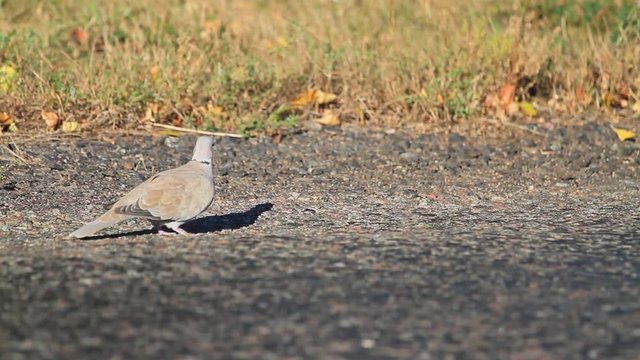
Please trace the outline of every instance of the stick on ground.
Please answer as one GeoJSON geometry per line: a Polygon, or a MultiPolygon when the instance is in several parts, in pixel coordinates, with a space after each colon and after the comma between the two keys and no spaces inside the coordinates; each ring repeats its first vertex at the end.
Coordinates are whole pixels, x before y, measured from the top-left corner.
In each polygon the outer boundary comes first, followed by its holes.
{"type": "Polygon", "coordinates": [[[213,132],[202,130],[183,128],[175,126],[163,124],[153,123],[152,126],[181,132],[215,136],[225,137],[243,138],[244,136],[239,134],[219,132],[213,132]]]}

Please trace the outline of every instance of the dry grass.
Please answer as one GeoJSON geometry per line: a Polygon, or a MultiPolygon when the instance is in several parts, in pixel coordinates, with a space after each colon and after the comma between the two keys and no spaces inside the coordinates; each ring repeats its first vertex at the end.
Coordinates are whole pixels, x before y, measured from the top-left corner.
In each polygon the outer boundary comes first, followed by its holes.
{"type": "Polygon", "coordinates": [[[587,107],[614,109],[631,106],[640,100],[640,15],[635,1],[615,0],[446,1],[442,0],[343,0],[273,1],[142,0],[133,5],[131,1],[27,0],[0,2],[0,64],[17,69],[17,75],[3,91],[0,73],[0,110],[15,117],[21,130],[45,129],[40,111],[55,111],[63,120],[77,120],[86,127],[138,127],[145,117],[165,123],[208,130],[256,132],[295,126],[300,121],[317,115],[315,111],[294,111],[281,107],[308,87],[338,94],[338,102],[331,105],[343,120],[367,125],[428,127],[447,125],[459,119],[502,113],[500,90],[506,83],[516,85],[516,101],[529,101],[552,112],[575,112],[587,107]]]}

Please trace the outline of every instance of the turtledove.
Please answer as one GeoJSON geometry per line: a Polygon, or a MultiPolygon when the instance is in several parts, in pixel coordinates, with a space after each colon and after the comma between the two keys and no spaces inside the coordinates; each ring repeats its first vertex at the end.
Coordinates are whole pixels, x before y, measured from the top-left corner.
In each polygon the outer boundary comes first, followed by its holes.
{"type": "Polygon", "coordinates": [[[73,232],[68,236],[78,238],[90,236],[103,229],[122,221],[133,218],[141,218],[149,220],[161,234],[168,234],[160,228],[164,226],[180,234],[187,234],[180,226],[184,223],[196,217],[208,209],[213,202],[214,190],[212,162],[212,156],[213,138],[206,136],[202,136],[197,139],[192,158],[188,163],[179,167],[161,172],[143,182],[121,198],[104,214],[73,232]]]}

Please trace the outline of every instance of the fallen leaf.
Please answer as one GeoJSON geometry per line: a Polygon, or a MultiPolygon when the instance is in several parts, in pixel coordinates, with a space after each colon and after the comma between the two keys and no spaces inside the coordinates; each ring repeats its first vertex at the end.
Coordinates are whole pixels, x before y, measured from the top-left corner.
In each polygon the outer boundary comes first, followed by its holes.
{"type": "Polygon", "coordinates": [[[141,119],[144,121],[156,122],[155,121],[151,107],[147,107],[145,111],[145,116],[141,119]]]}
{"type": "Polygon", "coordinates": [[[79,29],[74,29],[71,34],[72,38],[77,44],[81,45],[85,45],[88,43],[89,39],[89,33],[85,30],[81,29],[77,28],[79,29]]]}
{"type": "Polygon", "coordinates": [[[6,94],[12,91],[14,87],[17,80],[17,70],[12,66],[7,64],[0,67],[0,94],[6,94]]]}
{"type": "Polygon", "coordinates": [[[314,97],[314,100],[317,105],[321,105],[330,103],[336,100],[338,98],[335,94],[324,92],[320,90],[316,90],[314,97]]]}
{"type": "Polygon", "coordinates": [[[582,102],[585,98],[585,94],[584,89],[582,85],[578,85],[575,90],[575,94],[578,101],[582,102]]]}
{"type": "Polygon", "coordinates": [[[506,106],[506,110],[507,114],[512,115],[513,115],[517,114],[520,108],[519,107],[518,103],[514,102],[512,102],[506,106]]]}
{"type": "Polygon", "coordinates": [[[516,86],[513,84],[505,84],[500,88],[499,92],[499,96],[500,102],[503,106],[507,106],[512,103],[515,97],[516,90],[516,86]]]}
{"type": "Polygon", "coordinates": [[[16,132],[18,131],[17,124],[16,126],[15,122],[11,122],[8,127],[8,131],[11,132],[16,132]]]}
{"type": "Polygon", "coordinates": [[[217,116],[223,116],[224,114],[224,112],[222,107],[210,104],[207,104],[207,112],[212,115],[217,116]]]}
{"type": "Polygon", "coordinates": [[[276,133],[272,135],[273,142],[277,145],[280,144],[283,137],[281,133],[276,133]]]}
{"type": "Polygon", "coordinates": [[[631,96],[631,92],[628,86],[625,84],[624,84],[621,83],[616,86],[616,94],[623,99],[629,99],[631,96]]]}
{"type": "Polygon", "coordinates": [[[319,118],[315,120],[318,123],[327,126],[335,126],[340,125],[341,121],[339,117],[330,110],[325,110],[322,117],[319,118]]]}
{"type": "Polygon", "coordinates": [[[60,123],[60,120],[58,116],[55,112],[47,112],[43,111],[42,110],[41,115],[46,124],[48,130],[56,130],[60,123]]]}
{"type": "Polygon", "coordinates": [[[591,96],[588,95],[585,91],[583,86],[579,84],[576,88],[575,93],[576,99],[580,104],[585,105],[589,105],[592,101],[591,96]]]}
{"type": "Polygon", "coordinates": [[[312,104],[319,105],[327,104],[333,102],[338,98],[335,94],[325,92],[320,90],[308,89],[295,99],[290,102],[291,106],[295,108],[301,108],[312,104]]]}
{"type": "Polygon", "coordinates": [[[159,66],[155,65],[157,66],[152,66],[149,70],[149,74],[152,79],[155,80],[157,79],[159,74],[160,70],[159,66]]]}
{"type": "Polygon", "coordinates": [[[0,112],[0,134],[4,131],[8,131],[12,132],[17,130],[17,126],[16,128],[13,118],[13,117],[6,113],[2,112],[0,112]]]}
{"type": "Polygon", "coordinates": [[[537,111],[534,106],[534,105],[529,102],[524,101],[519,103],[518,104],[521,112],[525,114],[525,115],[529,117],[533,117],[537,115],[537,111]]]}
{"type": "Polygon", "coordinates": [[[205,40],[211,38],[214,34],[218,33],[221,26],[221,24],[219,20],[206,20],[200,23],[201,28],[200,37],[205,40]]]}
{"type": "Polygon", "coordinates": [[[607,108],[611,108],[614,102],[614,96],[612,93],[608,92],[604,94],[603,100],[604,104],[607,108]]]}
{"type": "Polygon", "coordinates": [[[312,103],[314,99],[315,94],[315,90],[307,90],[294,100],[290,101],[291,106],[297,108],[301,108],[306,106],[312,103]]]}
{"type": "Polygon", "coordinates": [[[157,103],[150,103],[148,106],[149,109],[154,113],[158,113],[160,108],[160,105],[157,103]]]}
{"type": "Polygon", "coordinates": [[[12,123],[13,123],[13,119],[9,114],[2,112],[0,112],[0,126],[7,126],[12,123]]]}
{"type": "Polygon", "coordinates": [[[143,117],[142,120],[152,122],[156,122],[157,119],[161,118],[161,113],[160,115],[161,110],[164,110],[164,108],[161,109],[161,108],[160,104],[156,103],[148,103],[143,117]]]}
{"type": "Polygon", "coordinates": [[[499,104],[499,100],[497,95],[493,94],[489,94],[485,99],[484,104],[485,108],[489,109],[496,108],[499,104]]]}
{"type": "Polygon", "coordinates": [[[613,130],[621,141],[627,141],[625,140],[635,139],[636,134],[632,131],[620,128],[612,127],[613,130]]]}
{"type": "Polygon", "coordinates": [[[68,133],[75,132],[79,132],[80,130],[80,125],[78,122],[74,121],[64,121],[61,128],[62,132],[68,133]]]}
{"type": "Polygon", "coordinates": [[[263,41],[264,46],[270,51],[273,51],[287,48],[289,44],[287,40],[283,37],[279,37],[274,40],[268,40],[268,39],[263,41]]]}
{"type": "Polygon", "coordinates": [[[365,120],[365,112],[363,108],[359,105],[356,105],[354,109],[354,111],[355,115],[359,122],[364,122],[365,120]]]}
{"type": "Polygon", "coordinates": [[[287,40],[281,37],[278,37],[276,40],[276,44],[281,48],[285,48],[289,45],[287,40]]]}

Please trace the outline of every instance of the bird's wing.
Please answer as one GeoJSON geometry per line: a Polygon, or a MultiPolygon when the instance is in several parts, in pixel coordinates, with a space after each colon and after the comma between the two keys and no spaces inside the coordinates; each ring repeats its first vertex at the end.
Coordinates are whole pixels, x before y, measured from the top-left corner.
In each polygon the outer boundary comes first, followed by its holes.
{"type": "Polygon", "coordinates": [[[155,177],[148,180],[134,189],[116,204],[113,209],[115,213],[156,220],[184,221],[195,217],[208,208],[213,198],[213,185],[212,180],[198,172],[183,167],[164,172],[155,177]]]}

